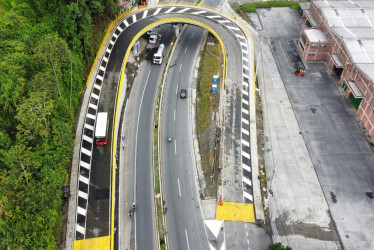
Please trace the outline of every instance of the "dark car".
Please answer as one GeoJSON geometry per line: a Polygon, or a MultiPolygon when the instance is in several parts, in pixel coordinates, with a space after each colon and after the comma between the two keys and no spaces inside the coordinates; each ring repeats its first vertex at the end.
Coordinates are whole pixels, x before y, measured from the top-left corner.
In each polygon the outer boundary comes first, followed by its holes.
{"type": "Polygon", "coordinates": [[[180,97],[182,98],[186,98],[187,94],[187,90],[185,89],[181,89],[180,93],[180,97]]]}

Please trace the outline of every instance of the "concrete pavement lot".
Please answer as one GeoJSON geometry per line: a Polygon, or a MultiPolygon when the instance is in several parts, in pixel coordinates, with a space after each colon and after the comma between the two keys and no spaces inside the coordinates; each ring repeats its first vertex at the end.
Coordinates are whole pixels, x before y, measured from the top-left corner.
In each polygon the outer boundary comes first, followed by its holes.
{"type": "Polygon", "coordinates": [[[270,129],[265,135],[271,144],[267,144],[265,157],[269,181],[272,177],[272,170],[276,167],[273,184],[274,198],[270,199],[270,209],[275,220],[281,241],[295,249],[336,249],[338,240],[328,213],[329,208],[343,245],[345,249],[374,249],[372,237],[374,230],[374,205],[373,201],[374,173],[374,154],[358,125],[352,103],[342,95],[336,85],[338,77],[322,63],[308,64],[305,78],[294,76],[292,65],[294,58],[289,56],[292,52],[292,40],[297,40],[300,32],[300,26],[303,22],[298,13],[287,8],[274,8],[270,9],[257,9],[263,30],[261,32],[267,40],[267,45],[263,46],[263,72],[258,76],[261,80],[264,106],[265,124],[270,129]],[[320,226],[320,232],[303,224],[304,222],[320,226]],[[277,71],[278,69],[281,77],[277,77],[277,71]],[[274,57],[276,65],[272,63],[274,57]],[[321,186],[323,193],[319,191],[321,186]],[[306,145],[307,151],[303,149],[306,145]]]}

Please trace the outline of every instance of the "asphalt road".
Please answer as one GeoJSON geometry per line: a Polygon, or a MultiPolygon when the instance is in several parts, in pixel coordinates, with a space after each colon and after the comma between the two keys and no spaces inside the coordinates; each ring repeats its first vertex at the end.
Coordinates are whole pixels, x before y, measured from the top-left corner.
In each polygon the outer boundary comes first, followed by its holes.
{"type": "Polygon", "coordinates": [[[165,91],[164,106],[162,117],[162,159],[164,188],[164,192],[167,210],[167,218],[168,236],[170,249],[209,249],[202,216],[200,209],[199,198],[196,186],[196,178],[191,155],[193,154],[192,147],[191,123],[195,120],[189,116],[189,102],[191,95],[190,83],[192,79],[195,59],[204,31],[201,27],[189,26],[181,39],[177,49],[168,74],[168,79],[165,91]],[[180,98],[180,93],[181,89],[187,89],[187,98],[180,98]],[[167,139],[168,135],[172,137],[172,142],[168,144],[167,139]]]}
{"type": "MultiPolygon", "coordinates": [[[[198,43],[197,38],[190,33],[186,33],[185,38],[181,40],[180,46],[176,56],[176,60],[171,63],[173,66],[169,73],[169,77],[165,94],[165,101],[162,122],[162,131],[163,137],[162,154],[166,207],[167,205],[167,221],[170,245],[171,249],[207,249],[207,239],[211,240],[213,233],[204,227],[201,215],[199,200],[196,188],[196,183],[197,179],[194,175],[194,165],[191,161],[191,131],[189,127],[192,120],[188,115],[188,101],[179,99],[179,92],[181,88],[187,88],[190,97],[191,90],[188,86],[191,78],[193,66],[193,48],[196,48],[198,43]],[[172,143],[166,143],[168,134],[174,139],[172,143]]],[[[236,59],[241,56],[241,52],[237,45],[231,37],[230,31],[212,22],[208,24],[218,32],[224,43],[227,54],[227,79],[230,85],[234,82],[241,83],[240,74],[236,74],[236,69],[241,68],[241,61],[236,59]]],[[[228,223],[225,230],[229,236],[225,239],[229,244],[238,247],[246,248],[248,242],[244,236],[248,230],[244,223],[228,223]]],[[[235,110],[240,112],[240,102],[238,108],[231,107],[231,110],[235,110]]],[[[233,107],[238,104],[232,103],[233,107]]],[[[243,193],[239,190],[238,195],[243,193]]],[[[230,122],[235,122],[233,118],[230,122]]],[[[188,31],[197,34],[197,32],[188,31]]]]}
{"type": "MultiPolygon", "coordinates": [[[[139,95],[141,92],[142,99],[137,98],[138,101],[142,100],[138,106],[138,112],[133,112],[140,115],[137,119],[133,119],[134,124],[139,121],[136,125],[132,126],[130,134],[133,135],[138,133],[139,137],[132,137],[128,138],[129,142],[134,148],[129,150],[127,164],[131,169],[131,165],[135,170],[135,194],[133,198],[137,204],[136,215],[134,219],[134,232],[130,234],[134,240],[134,245],[139,249],[151,249],[156,246],[155,242],[153,220],[152,218],[154,213],[152,198],[153,190],[151,185],[152,181],[151,170],[152,114],[156,84],[151,83],[146,79],[158,79],[160,74],[150,69],[145,81],[141,80],[145,88],[139,90],[139,95]]],[[[90,190],[86,227],[86,238],[98,237],[109,235],[110,203],[110,194],[111,166],[107,163],[111,161],[111,148],[109,144],[106,147],[94,148],[92,160],[90,190]]],[[[126,29],[126,33],[122,33],[118,38],[113,48],[107,67],[102,88],[102,94],[99,106],[99,111],[108,111],[110,119],[113,119],[113,109],[115,102],[116,90],[119,79],[122,62],[126,49],[132,38],[141,28],[155,20],[162,18],[162,15],[154,16],[148,19],[141,19],[140,13],[137,17],[138,22],[130,26],[126,29]]],[[[231,31],[212,20],[206,21],[201,17],[194,15],[190,15],[189,17],[206,23],[220,33],[228,55],[235,55],[228,58],[227,65],[227,77],[229,81],[241,83],[241,75],[234,72],[241,67],[241,61],[236,60],[238,55],[241,53],[238,43],[231,38],[232,32],[231,31]]],[[[186,17],[185,15],[175,14],[168,13],[166,17],[186,17]]],[[[110,120],[109,128],[111,131],[112,125],[112,120],[110,120]]],[[[111,135],[108,143],[112,143],[111,135]]]]}
{"type": "MultiPolygon", "coordinates": [[[[122,182],[126,180],[126,190],[120,190],[120,194],[126,198],[119,209],[121,210],[119,222],[120,222],[121,242],[130,242],[128,247],[132,249],[156,249],[155,222],[153,200],[153,163],[152,159],[153,121],[153,110],[155,102],[155,97],[162,69],[162,65],[152,65],[150,59],[141,63],[141,69],[131,91],[128,104],[132,109],[124,114],[132,117],[130,119],[126,118],[128,128],[124,138],[126,138],[125,157],[121,158],[121,167],[126,169],[124,172],[126,176],[120,176],[122,182]],[[136,204],[136,211],[134,215],[130,220],[128,217],[128,212],[134,201],[136,204]],[[124,222],[131,224],[128,228],[124,222]],[[129,229],[128,234],[124,233],[129,229]]],[[[174,31],[169,24],[160,27],[163,28],[169,27],[163,38],[162,43],[164,43],[167,50],[174,35],[174,31]]],[[[138,26],[142,26],[141,21],[138,26]]]]}

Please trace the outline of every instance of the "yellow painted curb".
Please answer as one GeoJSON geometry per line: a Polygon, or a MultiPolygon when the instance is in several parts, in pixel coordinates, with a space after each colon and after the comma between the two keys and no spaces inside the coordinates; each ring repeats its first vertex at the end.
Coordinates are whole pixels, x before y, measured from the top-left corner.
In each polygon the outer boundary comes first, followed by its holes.
{"type": "Polygon", "coordinates": [[[236,203],[228,202],[223,202],[223,204],[221,207],[220,202],[217,202],[216,211],[216,220],[235,221],[245,222],[249,222],[254,223],[255,221],[254,208],[253,204],[236,203]]]}
{"type": "Polygon", "coordinates": [[[73,249],[76,250],[96,250],[109,249],[110,245],[110,236],[104,236],[106,237],[102,237],[86,239],[82,240],[74,241],[74,244],[73,249]]]}

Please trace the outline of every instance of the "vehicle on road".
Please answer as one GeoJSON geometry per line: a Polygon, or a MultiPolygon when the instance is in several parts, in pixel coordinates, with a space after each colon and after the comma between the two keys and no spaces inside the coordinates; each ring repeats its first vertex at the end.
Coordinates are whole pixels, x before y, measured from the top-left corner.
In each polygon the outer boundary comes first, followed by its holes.
{"type": "Polygon", "coordinates": [[[99,112],[97,115],[96,121],[95,136],[95,140],[97,145],[106,145],[108,140],[108,126],[109,122],[108,113],[106,112],[99,112]]]}
{"type": "Polygon", "coordinates": [[[181,89],[180,94],[180,98],[186,98],[187,94],[187,90],[185,89],[181,89]]]}
{"type": "Polygon", "coordinates": [[[155,44],[157,40],[157,35],[155,34],[151,34],[149,38],[149,43],[151,44],[155,44]]]}
{"type": "Polygon", "coordinates": [[[162,64],[164,51],[165,45],[163,44],[161,44],[158,49],[156,53],[154,54],[153,59],[153,63],[156,64],[162,64]]]}
{"type": "Polygon", "coordinates": [[[168,140],[169,144],[172,140],[172,139],[169,135],[168,140]]]}

